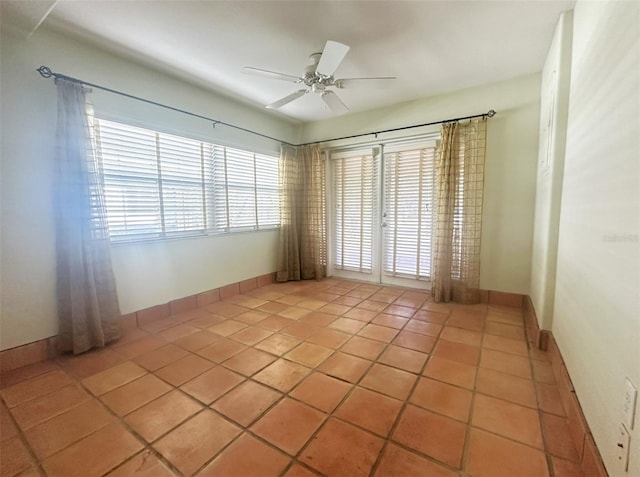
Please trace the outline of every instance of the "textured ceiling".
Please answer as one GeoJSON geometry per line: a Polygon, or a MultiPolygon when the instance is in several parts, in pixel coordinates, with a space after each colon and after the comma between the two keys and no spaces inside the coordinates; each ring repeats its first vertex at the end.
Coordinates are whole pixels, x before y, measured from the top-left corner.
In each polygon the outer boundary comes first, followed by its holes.
{"type": "MultiPolygon", "coordinates": [[[[3,5],[3,21],[19,22],[24,30],[33,31],[40,23],[92,42],[203,86],[260,107],[300,89],[300,85],[241,73],[244,65],[300,76],[312,53],[321,51],[328,38],[352,47],[336,72],[335,77],[397,76],[396,80],[386,89],[364,88],[337,90],[338,94],[351,111],[356,112],[541,71],[560,12],[573,8],[574,1],[321,1],[52,1],[5,1],[3,5]]],[[[275,112],[299,121],[310,121],[333,116],[317,94],[309,94],[275,112]]]]}

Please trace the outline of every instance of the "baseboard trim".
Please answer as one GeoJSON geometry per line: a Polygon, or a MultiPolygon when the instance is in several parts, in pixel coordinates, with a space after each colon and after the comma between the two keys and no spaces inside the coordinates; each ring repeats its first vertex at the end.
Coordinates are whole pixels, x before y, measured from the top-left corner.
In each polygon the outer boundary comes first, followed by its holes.
{"type": "MultiPolygon", "coordinates": [[[[124,334],[134,329],[168,317],[175,314],[186,312],[201,308],[223,299],[275,283],[275,272],[273,272],[205,291],[197,294],[176,299],[166,303],[153,306],[123,315],[121,319],[124,334]]],[[[57,335],[47,338],[8,349],[0,351],[0,372],[6,372],[14,369],[54,358],[58,355],[57,346],[57,335]]],[[[527,298],[525,295],[487,290],[480,290],[482,302],[494,305],[516,307],[521,307],[527,298]]]]}
{"type": "MultiPolygon", "coordinates": [[[[186,312],[201,308],[223,299],[275,283],[275,272],[273,272],[205,291],[197,294],[176,299],[166,303],[153,306],[123,315],[121,319],[122,327],[125,334],[133,329],[147,325],[153,322],[167,318],[172,315],[186,312]]],[[[54,358],[59,354],[56,347],[57,335],[47,338],[8,349],[0,351],[0,372],[6,372],[14,369],[54,358]]],[[[480,290],[482,302],[499,306],[522,307],[528,298],[524,295],[487,290],[480,290]]]]}
{"type": "Polygon", "coordinates": [[[559,348],[551,330],[540,330],[534,307],[530,297],[526,296],[523,303],[523,308],[527,339],[532,347],[546,353],[548,359],[551,364],[564,410],[568,421],[572,437],[579,459],[579,463],[586,477],[608,477],[607,472],[580,404],[559,348]]]}
{"type": "MultiPolygon", "coordinates": [[[[583,413],[561,354],[551,331],[540,329],[530,296],[486,290],[482,290],[482,301],[493,305],[519,307],[523,309],[527,339],[531,347],[545,352],[551,364],[574,442],[579,455],[580,463],[586,476],[601,477],[608,476],[601,457],[583,413]]],[[[171,315],[190,311],[206,306],[223,299],[275,283],[275,273],[270,273],[171,301],[167,303],[150,307],[121,316],[124,332],[167,318],[171,315]]],[[[56,336],[12,348],[0,352],[0,372],[6,372],[21,367],[47,360],[57,356],[56,343],[56,336]]]]}
{"type": "MultiPolygon", "coordinates": [[[[230,284],[193,295],[173,300],[167,303],[150,307],[123,315],[121,321],[124,335],[133,328],[141,327],[150,322],[166,318],[171,315],[191,311],[206,306],[219,300],[250,291],[271,284],[275,282],[275,272],[230,284]]],[[[54,358],[59,354],[56,347],[57,335],[47,338],[8,349],[0,351],[0,373],[11,371],[18,368],[54,358]]]]}
{"type": "Polygon", "coordinates": [[[40,340],[15,347],[0,352],[0,372],[2,373],[22,367],[51,359],[56,356],[55,349],[55,337],[51,337],[40,340]]]}

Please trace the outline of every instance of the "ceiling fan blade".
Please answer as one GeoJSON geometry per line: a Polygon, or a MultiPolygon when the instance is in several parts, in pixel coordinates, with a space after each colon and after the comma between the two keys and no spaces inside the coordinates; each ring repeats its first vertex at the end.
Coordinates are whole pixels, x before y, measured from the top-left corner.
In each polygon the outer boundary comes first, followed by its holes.
{"type": "Polygon", "coordinates": [[[250,67],[243,67],[243,73],[248,74],[265,77],[297,83],[302,81],[302,79],[298,77],[291,75],[275,72],[267,70],[250,67]]]}
{"type": "Polygon", "coordinates": [[[321,95],[322,99],[333,112],[338,114],[345,113],[349,112],[349,109],[336,94],[332,91],[326,91],[321,95]]]}
{"type": "Polygon", "coordinates": [[[268,109],[277,109],[297,99],[310,91],[306,89],[302,89],[295,92],[275,102],[265,106],[268,109]]]}
{"type": "Polygon", "coordinates": [[[335,41],[328,40],[325,45],[324,49],[316,69],[316,73],[327,76],[332,76],[346,55],[350,48],[351,47],[335,41]]]}
{"type": "Polygon", "coordinates": [[[350,88],[358,86],[363,86],[377,88],[383,88],[390,85],[392,80],[398,79],[395,77],[369,77],[367,78],[350,78],[336,79],[334,83],[337,88],[343,89],[350,88]]]}

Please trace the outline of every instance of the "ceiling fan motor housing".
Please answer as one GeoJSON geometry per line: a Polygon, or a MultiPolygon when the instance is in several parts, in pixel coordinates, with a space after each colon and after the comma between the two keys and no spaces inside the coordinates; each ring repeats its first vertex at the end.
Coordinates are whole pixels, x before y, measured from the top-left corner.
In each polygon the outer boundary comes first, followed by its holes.
{"type": "Polygon", "coordinates": [[[322,75],[316,71],[323,52],[318,52],[310,55],[309,57],[310,63],[304,68],[304,74],[303,83],[312,88],[313,93],[319,93],[324,91],[326,86],[332,86],[334,83],[334,79],[332,75],[330,76],[322,75]]]}
{"type": "Polygon", "coordinates": [[[321,93],[325,91],[325,85],[320,82],[314,82],[311,86],[312,91],[315,93],[321,93]]]}

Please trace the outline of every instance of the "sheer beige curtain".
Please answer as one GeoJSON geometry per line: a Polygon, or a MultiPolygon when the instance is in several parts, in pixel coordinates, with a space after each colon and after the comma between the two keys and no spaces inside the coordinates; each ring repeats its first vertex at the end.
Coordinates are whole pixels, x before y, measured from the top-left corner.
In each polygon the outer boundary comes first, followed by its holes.
{"type": "Polygon", "coordinates": [[[92,146],[84,91],[81,85],[57,79],[58,104],[57,149],[55,187],[58,313],[59,325],[59,346],[61,351],[71,351],[76,354],[107,344],[120,336],[120,312],[111,262],[108,231],[102,184],[92,146]]]}
{"type": "Polygon", "coordinates": [[[464,124],[454,123],[443,124],[442,137],[436,169],[437,193],[437,208],[435,222],[435,238],[432,277],[432,295],[436,302],[478,303],[480,299],[479,283],[480,271],[480,241],[483,198],[486,131],[486,118],[464,124]]]}
{"type": "Polygon", "coordinates": [[[311,279],[322,279],[326,274],[325,188],[325,161],[318,145],[300,147],[282,146],[279,164],[280,186],[280,211],[281,221],[277,272],[276,279],[281,282],[292,280],[311,279]]]}

